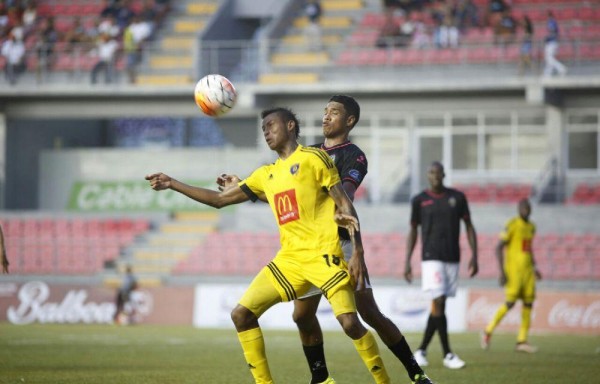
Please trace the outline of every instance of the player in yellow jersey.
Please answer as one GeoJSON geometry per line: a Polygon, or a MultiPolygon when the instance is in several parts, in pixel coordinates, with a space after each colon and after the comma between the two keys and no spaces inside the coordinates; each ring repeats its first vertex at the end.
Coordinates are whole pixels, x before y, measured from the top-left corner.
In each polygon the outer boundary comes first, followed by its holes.
{"type": "Polygon", "coordinates": [[[145,176],[154,190],[172,189],[202,203],[217,208],[261,198],[267,198],[279,228],[281,248],[273,260],[258,273],[231,314],[246,361],[256,383],[273,383],[267,360],[264,341],[258,318],[272,306],[280,302],[293,300],[307,292],[312,285],[319,287],[330,304],[345,333],[349,336],[376,383],[390,383],[375,339],[359,320],[354,299],[354,283],[359,290],[364,289],[368,278],[356,211],[343,189],[337,169],[328,155],[322,150],[303,146],[298,143],[299,123],[294,113],[284,107],[262,111],[262,129],[267,145],[279,155],[275,163],[258,168],[235,188],[217,191],[186,185],[160,172],[145,176]],[[338,224],[349,229],[354,249],[348,264],[344,259],[338,235],[338,224]]]}
{"type": "Polygon", "coordinates": [[[531,321],[532,306],[535,298],[536,278],[541,280],[541,274],[536,267],[532,245],[536,230],[535,224],[530,221],[531,207],[529,199],[521,199],[518,204],[518,210],[519,216],[509,220],[504,230],[500,235],[500,240],[496,249],[496,253],[500,268],[500,284],[505,287],[506,302],[498,309],[491,321],[487,326],[481,336],[481,345],[483,349],[489,349],[491,337],[493,331],[518,299],[522,300],[523,307],[521,324],[517,339],[516,351],[531,353],[537,352],[537,347],[530,345],[527,340],[531,321]],[[502,253],[506,247],[505,258],[502,253]]]}

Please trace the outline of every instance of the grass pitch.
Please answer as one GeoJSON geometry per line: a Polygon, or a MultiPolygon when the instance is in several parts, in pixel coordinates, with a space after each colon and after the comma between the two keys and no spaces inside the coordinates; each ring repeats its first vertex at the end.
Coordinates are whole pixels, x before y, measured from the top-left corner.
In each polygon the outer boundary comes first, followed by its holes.
{"type": "MultiPolygon", "coordinates": [[[[140,325],[127,327],[94,325],[38,325],[16,326],[4,323],[0,327],[0,384],[44,383],[137,384],[193,383],[206,384],[249,384],[253,382],[247,369],[233,328],[225,330],[203,330],[190,327],[176,327],[140,325]]],[[[457,371],[442,368],[439,341],[435,337],[428,354],[430,365],[425,371],[437,384],[481,383],[492,384],[600,383],[600,335],[573,336],[565,335],[533,335],[530,341],[540,347],[540,352],[532,355],[513,352],[515,335],[509,334],[494,335],[491,349],[485,352],[480,349],[477,333],[451,334],[450,339],[454,351],[467,362],[467,368],[457,371]]],[[[284,384],[305,384],[309,382],[309,375],[297,334],[290,331],[265,331],[268,356],[275,381],[284,384]]],[[[327,332],[325,336],[326,353],[330,371],[339,384],[373,383],[348,338],[340,332],[327,332]]],[[[382,353],[393,383],[409,383],[403,367],[379,340],[382,353]]],[[[420,334],[408,334],[407,338],[411,347],[415,348],[420,340],[420,334]]]]}

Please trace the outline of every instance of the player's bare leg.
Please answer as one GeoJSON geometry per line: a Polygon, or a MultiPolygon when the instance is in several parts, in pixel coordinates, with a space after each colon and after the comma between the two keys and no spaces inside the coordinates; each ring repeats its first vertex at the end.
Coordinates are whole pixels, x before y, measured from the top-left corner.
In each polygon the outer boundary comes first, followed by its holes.
{"type": "Polygon", "coordinates": [[[329,373],[327,367],[324,353],[323,336],[321,328],[316,315],[317,309],[321,298],[320,294],[316,295],[294,301],[294,305],[293,320],[297,325],[304,352],[311,372],[311,384],[322,383],[326,381],[329,377],[329,373]]]}
{"type": "Polygon", "coordinates": [[[426,383],[431,381],[424,376],[424,372],[416,361],[410,348],[404,336],[395,324],[380,311],[373,295],[373,291],[370,287],[361,291],[355,291],[355,298],[358,312],[363,320],[371,327],[376,330],[381,339],[400,361],[404,366],[410,379],[414,381],[426,383]],[[421,382],[418,378],[422,378],[421,382]]]}

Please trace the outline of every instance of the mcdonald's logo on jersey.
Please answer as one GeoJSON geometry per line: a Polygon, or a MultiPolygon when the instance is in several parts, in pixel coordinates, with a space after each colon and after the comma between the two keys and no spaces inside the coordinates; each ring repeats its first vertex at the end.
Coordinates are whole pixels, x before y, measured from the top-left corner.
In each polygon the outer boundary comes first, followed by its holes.
{"type": "Polygon", "coordinates": [[[291,189],[274,195],[275,208],[276,208],[279,225],[283,225],[292,221],[299,220],[299,211],[296,196],[295,190],[291,189]]]}

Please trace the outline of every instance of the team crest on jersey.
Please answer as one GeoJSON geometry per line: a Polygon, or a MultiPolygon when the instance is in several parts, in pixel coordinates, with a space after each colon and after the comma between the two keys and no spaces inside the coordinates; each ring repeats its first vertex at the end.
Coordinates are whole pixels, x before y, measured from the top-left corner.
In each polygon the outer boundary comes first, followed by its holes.
{"type": "Polygon", "coordinates": [[[330,155],[330,157],[334,163],[335,161],[336,156],[337,155],[334,154],[330,155]]]}
{"type": "Polygon", "coordinates": [[[448,202],[451,207],[455,207],[457,203],[456,199],[454,197],[450,197],[448,200],[448,202]]]}
{"type": "Polygon", "coordinates": [[[294,175],[298,172],[299,168],[299,164],[297,163],[293,165],[290,168],[290,172],[293,176],[294,175]]]}

